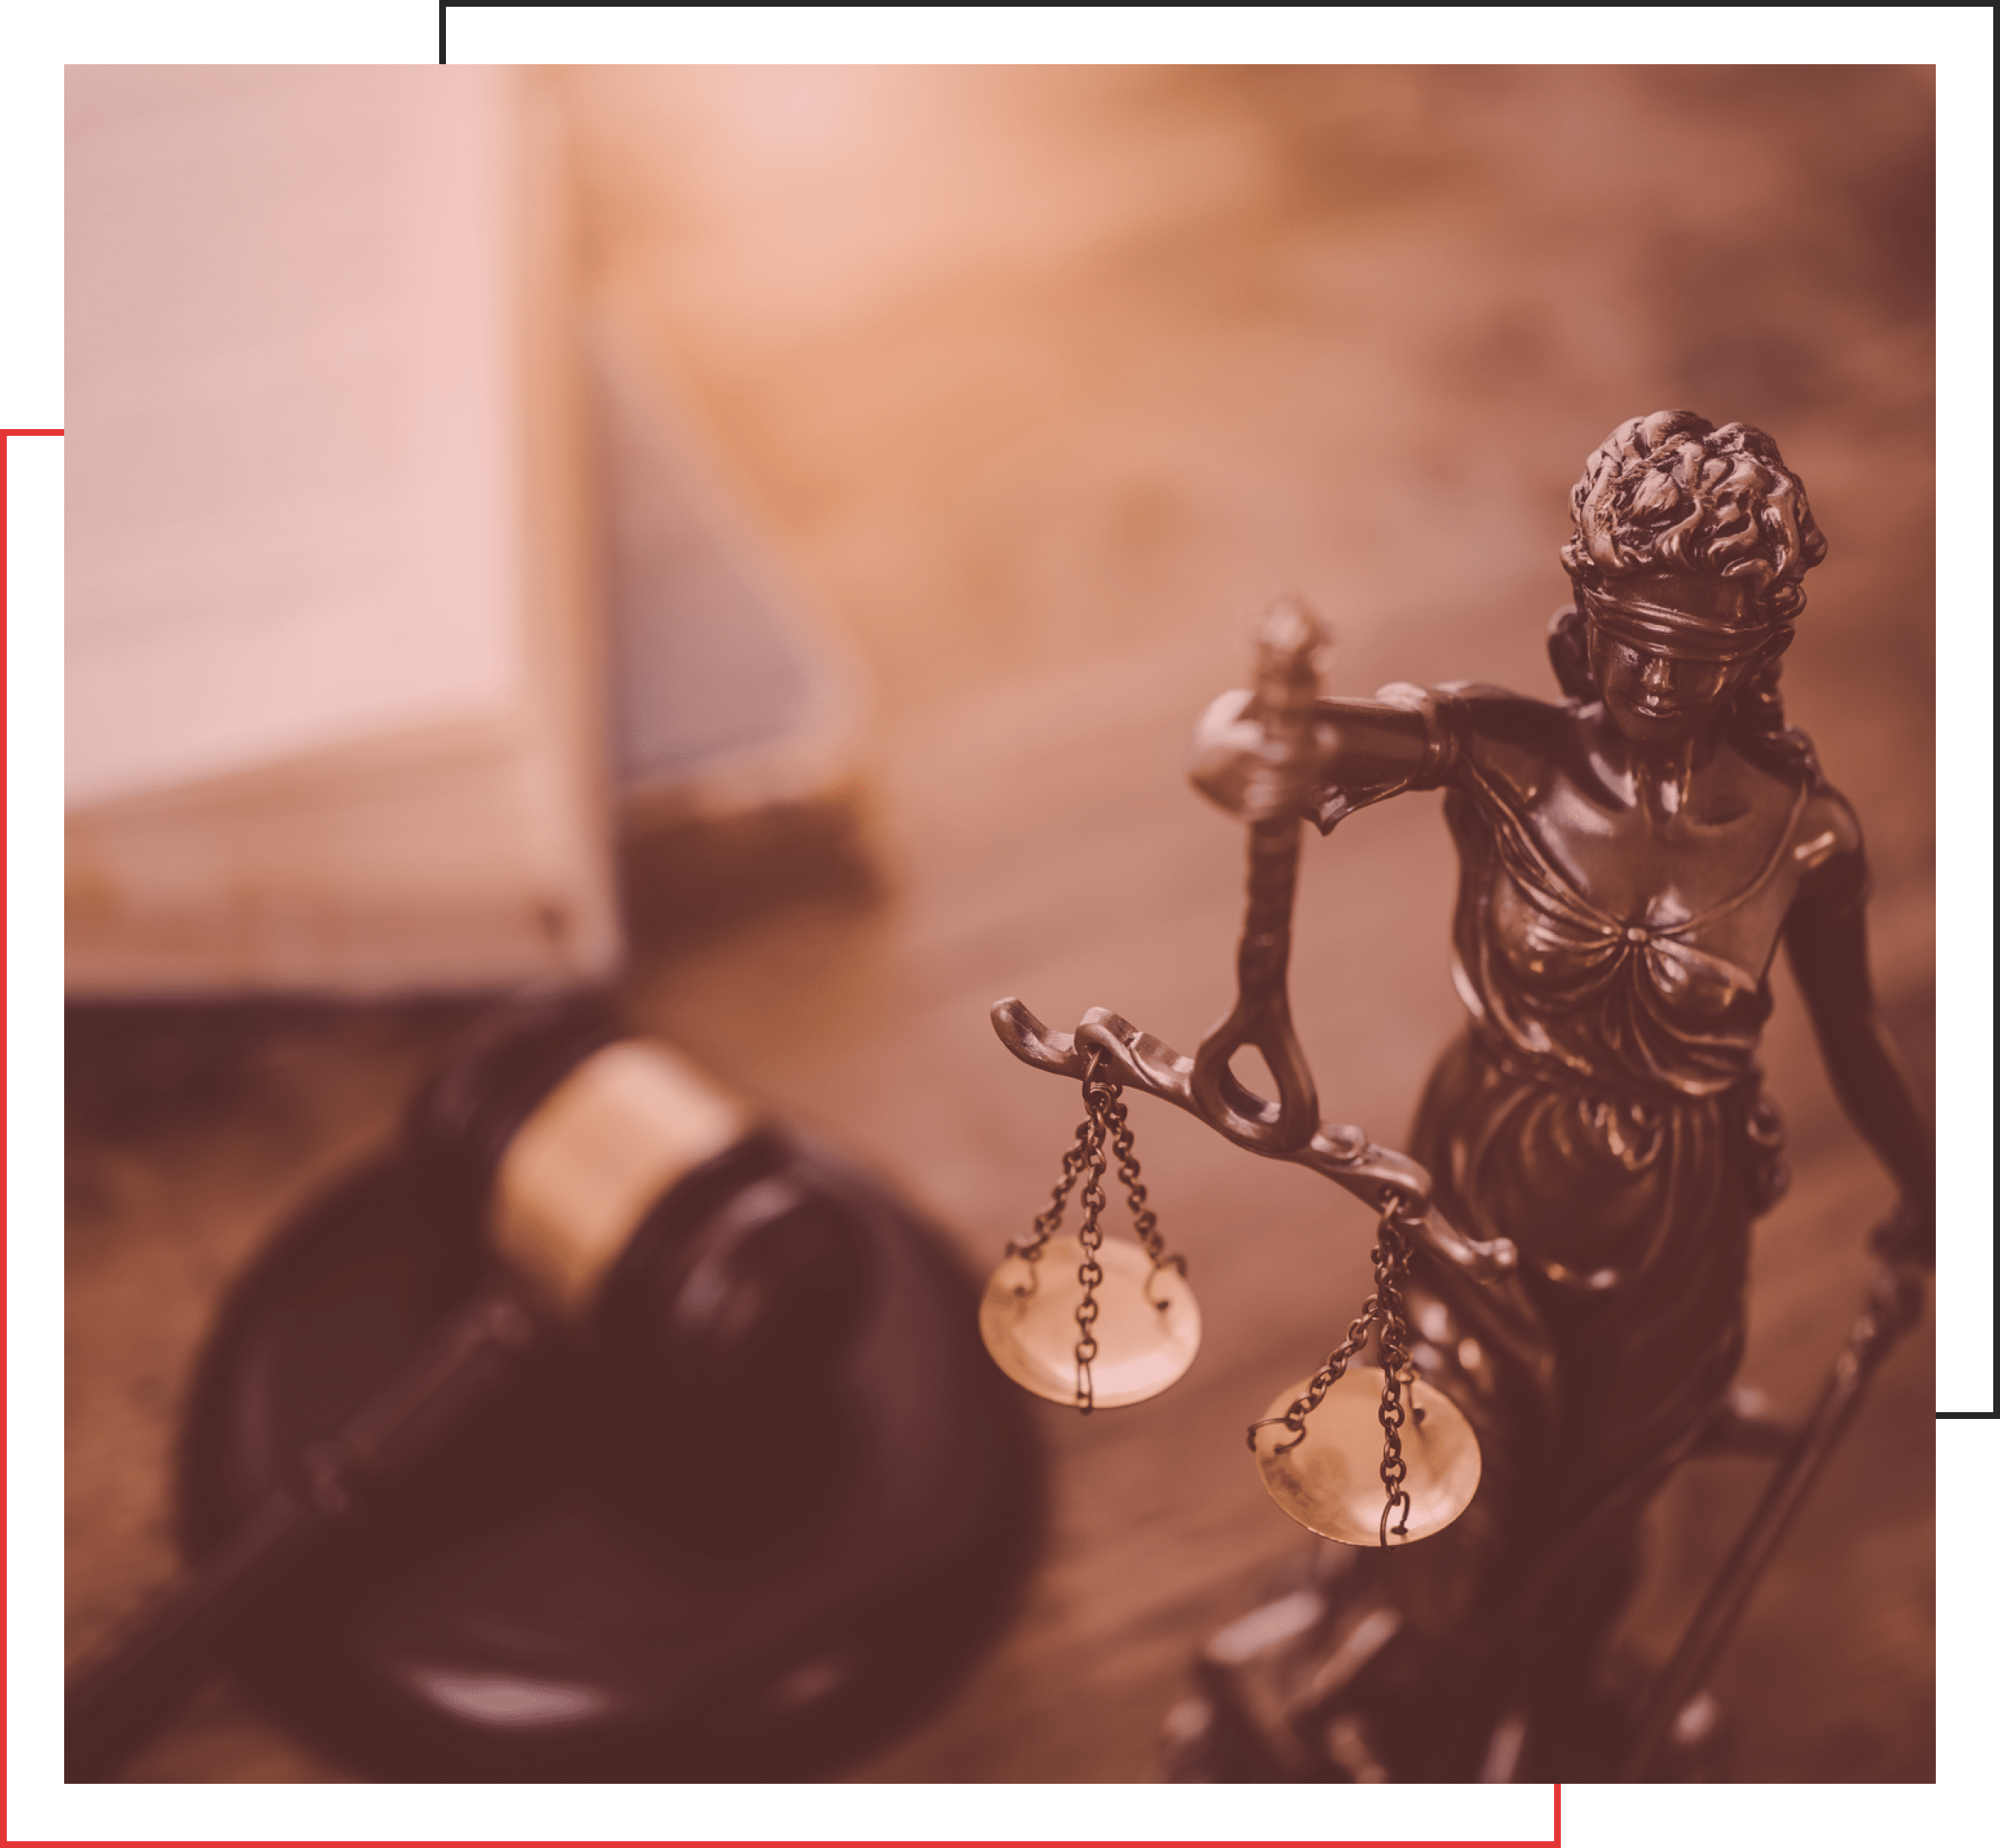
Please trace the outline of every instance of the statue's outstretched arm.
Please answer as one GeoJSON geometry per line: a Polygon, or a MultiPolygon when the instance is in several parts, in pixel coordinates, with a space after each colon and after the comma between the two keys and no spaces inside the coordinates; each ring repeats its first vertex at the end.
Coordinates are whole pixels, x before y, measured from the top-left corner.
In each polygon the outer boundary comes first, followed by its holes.
{"type": "Polygon", "coordinates": [[[1381,699],[1320,698],[1312,706],[1310,729],[1302,749],[1279,737],[1265,725],[1252,689],[1236,689],[1213,701],[1198,723],[1190,753],[1189,775],[1198,789],[1226,811],[1249,823],[1302,815],[1316,819],[1322,796],[1329,790],[1369,791],[1405,784],[1424,767],[1428,745],[1427,726],[1421,710],[1381,699]]]}

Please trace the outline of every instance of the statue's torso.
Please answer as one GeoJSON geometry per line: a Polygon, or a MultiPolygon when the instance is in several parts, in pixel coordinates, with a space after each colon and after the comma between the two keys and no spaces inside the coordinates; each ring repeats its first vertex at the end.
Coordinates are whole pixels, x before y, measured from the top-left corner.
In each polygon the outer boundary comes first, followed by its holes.
{"type": "Polygon", "coordinates": [[[1463,862],[1454,935],[1454,979],[1479,1030],[1497,1052],[1535,1073],[1611,1097],[1707,1096],[1747,1080],[1771,1001],[1767,976],[1786,916],[1807,877],[1854,843],[1852,820],[1840,797],[1800,774],[1787,779],[1723,746],[1690,781],[1684,805],[1670,815],[1650,811],[1592,754],[1589,725],[1578,710],[1481,688],[1446,691],[1438,699],[1438,721],[1453,732],[1448,813],[1463,862]]]}
{"type": "Polygon", "coordinates": [[[1453,942],[1454,974],[1473,1030],[1444,1055],[1426,1094],[1412,1151],[1432,1172],[1447,1216],[1478,1237],[1514,1241],[1528,1280],[1558,1330],[1566,1372],[1579,1389],[1577,1438],[1604,1469],[1666,1440],[1720,1391],[1736,1364],[1750,1224],[1783,1187],[1778,1119],[1757,1081],[1756,1050],[1772,1003],[1767,976],[1788,915],[1814,882],[1859,872],[1859,840],[1845,805],[1803,768],[1789,776],[1722,747],[1689,784],[1684,807],[1669,816],[1649,810],[1608,779],[1592,742],[1590,710],[1476,688],[1438,689],[1432,723],[1446,736],[1438,771],[1462,863],[1453,942]]]}

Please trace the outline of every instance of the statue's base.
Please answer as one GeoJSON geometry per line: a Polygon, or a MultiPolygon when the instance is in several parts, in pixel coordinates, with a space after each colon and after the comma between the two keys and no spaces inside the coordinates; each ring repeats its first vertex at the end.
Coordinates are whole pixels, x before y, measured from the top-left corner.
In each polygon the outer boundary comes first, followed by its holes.
{"type": "MultiPolygon", "coordinates": [[[[1619,1656],[1585,1684],[1538,1689],[1524,1715],[1507,1710],[1500,1696],[1457,1677],[1427,1677],[1416,1652],[1399,1646],[1406,1626],[1394,1606],[1349,1586],[1345,1557],[1317,1585],[1306,1579],[1226,1626],[1204,1648],[1196,1664],[1197,1692],[1170,1710],[1164,1723],[1164,1779],[1174,1782],[1605,1782],[1619,1779],[1648,1678],[1641,1664],[1619,1656]]],[[[1729,1726],[1713,1696],[1704,1691],[1689,1700],[1661,1746],[1648,1782],[1723,1782],[1731,1776],[1729,1726]]]]}

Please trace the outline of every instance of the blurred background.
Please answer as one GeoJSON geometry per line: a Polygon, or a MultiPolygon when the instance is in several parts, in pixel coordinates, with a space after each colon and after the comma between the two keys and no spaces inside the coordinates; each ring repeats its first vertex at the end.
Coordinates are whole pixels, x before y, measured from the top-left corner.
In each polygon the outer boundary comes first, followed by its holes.
{"type": "MultiPolygon", "coordinates": [[[[1075,1098],[1001,1051],[986,1011],[1014,993],[1057,1027],[1106,1004],[1188,1051],[1229,1003],[1242,899],[1242,832],[1187,789],[1181,761],[1195,714],[1245,673],[1247,622],[1279,590],[1302,591],[1336,628],[1330,690],[1471,678],[1554,694],[1542,633],[1558,602],[1568,484],[1615,422],[1665,406],[1765,427],[1805,481],[1830,548],[1785,666],[1788,704],[1868,832],[1875,978],[1889,1024],[1927,1090],[1933,1065],[1932,101],[1923,68],[629,68],[530,73],[535,156],[566,217],[588,429],[577,470],[597,561],[580,607],[603,662],[596,752],[614,919],[566,965],[568,980],[609,981],[635,1023],[855,1154],[915,1198],[982,1271],[1043,1201],[1076,1118],[1075,1098]],[[747,728],[688,745],[639,735],[698,671],[710,688],[675,736],[748,684],[747,728]],[[651,652],[638,583],[708,584],[651,652]],[[648,496],[703,510],[677,536],[642,532],[648,496]]],[[[73,1657],[170,1573],[171,1450],[191,1366],[222,1291],[281,1218],[389,1132],[410,1088],[497,976],[270,976],[79,984],[74,948],[68,1040],[68,1605],[73,1657]]],[[[1159,1401],[1087,1421],[1038,1405],[1054,1478],[1049,1544],[1014,1627],[948,1704],[856,1775],[875,1780],[1125,1780],[1157,1775],[1162,1723],[1204,1638],[1282,1581],[1309,1541],[1270,1506],[1241,1449],[1242,1424],[1325,1353],[1367,1292],[1367,1215],[1303,1172],[1274,1170],[1142,1099],[1133,1112],[1153,1198],[1201,1293],[1207,1345],[1189,1378],[1159,1401]]],[[[1926,1780],[1932,1776],[1932,1351],[1927,1325],[1896,1351],[1753,1603],[1716,1681],[1746,1780],[1926,1780]]],[[[1434,796],[1369,810],[1305,852],[1293,960],[1293,1004],[1327,1112],[1399,1142],[1428,1065],[1459,1019],[1445,962],[1454,866],[1434,796]]],[[[1758,1230],[1746,1380],[1802,1412],[1860,1304],[1889,1185],[1834,1106],[1784,968],[1765,1061],[1789,1127],[1793,1190],[1758,1230]]],[[[1693,1465],[1660,1502],[1631,1642],[1662,1657],[1756,1496],[1758,1465],[1693,1465]]],[[[346,1776],[219,1683],[129,1773],[149,1780],[314,1780],[346,1776]]]]}

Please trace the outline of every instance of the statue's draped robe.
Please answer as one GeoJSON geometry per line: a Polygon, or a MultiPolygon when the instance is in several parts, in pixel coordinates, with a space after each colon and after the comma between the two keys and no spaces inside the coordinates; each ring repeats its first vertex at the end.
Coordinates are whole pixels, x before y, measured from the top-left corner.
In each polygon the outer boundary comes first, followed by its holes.
{"type": "MultiPolygon", "coordinates": [[[[1726,1389],[1742,1354],[1750,1225],[1784,1189],[1779,1118],[1761,1088],[1755,1051],[1772,1003],[1765,976],[1716,953],[1717,931],[1784,868],[1812,785],[1802,771],[1789,817],[1754,877],[1698,916],[1666,924],[1613,916],[1575,889],[1503,780],[1482,769],[1476,730],[1492,708],[1532,704],[1491,689],[1405,689],[1432,734],[1424,769],[1397,789],[1442,787],[1462,867],[1453,937],[1454,976],[1471,1019],[1431,1073],[1410,1150],[1431,1171],[1444,1217],[1474,1237],[1513,1241],[1529,1314],[1506,1316],[1498,1294],[1419,1253],[1412,1299],[1418,1364],[1473,1416],[1486,1459],[1481,1494],[1454,1530],[1385,1563],[1384,1589],[1446,1652],[1540,1650],[1573,1675],[1622,1605],[1635,1567],[1637,1525],[1649,1492],[1687,1449],[1726,1389]]],[[[1340,812],[1399,791],[1382,788],[1329,802],[1340,812]]]]}

